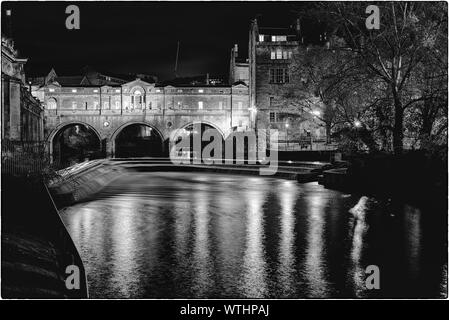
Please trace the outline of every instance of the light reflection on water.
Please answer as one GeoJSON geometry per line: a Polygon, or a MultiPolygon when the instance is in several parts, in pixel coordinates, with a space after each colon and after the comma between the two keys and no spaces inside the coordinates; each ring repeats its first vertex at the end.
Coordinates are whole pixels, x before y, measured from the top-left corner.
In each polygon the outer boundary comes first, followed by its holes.
{"type": "Polygon", "coordinates": [[[395,296],[438,296],[447,285],[440,280],[447,272],[444,253],[444,239],[435,238],[435,224],[424,224],[422,211],[410,206],[385,207],[373,198],[346,195],[324,188],[316,183],[299,184],[295,182],[271,178],[208,174],[165,173],[135,173],[119,178],[101,192],[96,199],[67,208],[61,215],[79,250],[87,271],[90,295],[99,298],[141,297],[268,298],[395,296]],[[369,292],[364,288],[365,269],[368,264],[378,264],[383,275],[382,292],[369,292]]]}

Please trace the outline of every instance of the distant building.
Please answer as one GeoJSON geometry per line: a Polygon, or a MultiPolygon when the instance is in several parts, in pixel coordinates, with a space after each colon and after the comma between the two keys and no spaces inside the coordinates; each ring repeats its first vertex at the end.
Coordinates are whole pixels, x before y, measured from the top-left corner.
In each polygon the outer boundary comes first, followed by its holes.
{"type": "Polygon", "coordinates": [[[257,113],[256,118],[257,128],[269,128],[279,130],[280,147],[284,146],[290,142],[290,147],[308,150],[322,148],[322,142],[325,143],[325,129],[313,113],[320,112],[318,105],[315,110],[311,109],[306,111],[298,106],[297,102],[304,98],[304,93],[298,88],[303,76],[292,69],[292,61],[300,61],[302,56],[307,49],[302,43],[299,28],[259,28],[256,18],[251,23],[249,35],[249,93],[250,107],[257,113]]]}
{"type": "Polygon", "coordinates": [[[14,46],[13,40],[5,36],[1,38],[2,75],[1,128],[1,136],[2,140],[29,142],[43,141],[44,123],[44,118],[43,109],[39,100],[32,96],[28,86],[25,81],[24,65],[28,60],[19,57],[18,53],[14,46]]]}
{"type": "Polygon", "coordinates": [[[238,82],[248,85],[249,81],[249,67],[248,60],[240,58],[238,52],[238,46],[236,43],[232,49],[231,48],[230,63],[229,80],[229,84],[240,83],[238,82]]]}

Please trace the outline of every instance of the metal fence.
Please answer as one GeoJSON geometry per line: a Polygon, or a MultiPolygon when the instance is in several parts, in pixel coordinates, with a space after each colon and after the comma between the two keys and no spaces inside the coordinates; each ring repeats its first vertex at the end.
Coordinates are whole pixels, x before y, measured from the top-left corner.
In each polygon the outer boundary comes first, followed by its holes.
{"type": "Polygon", "coordinates": [[[42,174],[49,169],[50,162],[48,153],[46,150],[44,142],[37,142],[29,141],[25,142],[19,141],[1,140],[1,173],[9,175],[19,176],[38,175],[42,174]]]}

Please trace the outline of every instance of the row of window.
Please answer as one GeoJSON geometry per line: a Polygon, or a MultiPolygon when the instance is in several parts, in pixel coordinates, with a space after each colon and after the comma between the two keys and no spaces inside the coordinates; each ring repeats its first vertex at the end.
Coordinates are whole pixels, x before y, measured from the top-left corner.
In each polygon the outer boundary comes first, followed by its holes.
{"type": "Polygon", "coordinates": [[[263,34],[259,35],[259,42],[264,42],[268,41],[275,42],[286,42],[287,40],[287,36],[285,35],[271,35],[273,36],[265,35],[261,35],[263,34]]]}
{"type": "Polygon", "coordinates": [[[288,51],[280,49],[276,49],[271,51],[271,60],[284,60],[291,59],[292,57],[292,51],[288,51]]]}
{"type": "MultiPolygon", "coordinates": [[[[55,100],[49,100],[47,103],[47,109],[52,110],[56,109],[57,105],[55,100]]],[[[136,103],[132,102],[131,106],[138,108],[144,107],[145,105],[146,104],[142,104],[142,99],[136,99],[136,103]]],[[[110,109],[110,105],[108,101],[104,101],[103,104],[103,109],[110,109]]],[[[198,101],[198,109],[201,110],[203,109],[204,105],[202,101],[198,101]]],[[[94,101],[93,105],[93,109],[98,109],[99,105],[99,101],[94,101]]],[[[243,109],[243,102],[239,101],[238,103],[237,101],[237,108],[239,109],[243,109]]],[[[76,102],[72,102],[72,106],[71,104],[72,109],[77,109],[78,107],[78,103],[76,102]]],[[[116,101],[115,104],[115,109],[120,109],[120,101],[116,101]]],[[[219,101],[219,109],[223,109],[223,106],[227,106],[221,101],[219,101]]],[[[182,108],[182,104],[180,101],[177,103],[178,107],[178,108],[182,108]]],[[[88,109],[88,104],[86,101],[83,106],[86,109],[88,109]]],[[[152,109],[152,104],[150,101],[147,108],[152,109]]]]}

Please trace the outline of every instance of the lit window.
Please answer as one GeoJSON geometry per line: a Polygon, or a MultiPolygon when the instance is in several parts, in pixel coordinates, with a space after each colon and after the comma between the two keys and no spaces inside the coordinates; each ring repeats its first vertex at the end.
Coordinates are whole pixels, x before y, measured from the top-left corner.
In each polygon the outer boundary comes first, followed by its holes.
{"type": "Polygon", "coordinates": [[[47,109],[53,110],[57,108],[56,100],[52,99],[48,101],[47,104],[47,109]]]}
{"type": "Polygon", "coordinates": [[[72,89],[72,92],[75,93],[78,91],[76,89],[72,89]]]}
{"type": "Polygon", "coordinates": [[[290,51],[289,50],[288,55],[289,59],[292,59],[292,52],[290,51]]]}
{"type": "Polygon", "coordinates": [[[203,89],[199,89],[198,91],[199,93],[203,93],[205,91],[203,89]]]}
{"type": "Polygon", "coordinates": [[[98,89],[94,89],[93,91],[94,93],[98,93],[98,89]]]}
{"type": "Polygon", "coordinates": [[[50,88],[49,87],[49,92],[54,92],[55,90],[56,89],[50,88]]]}
{"type": "Polygon", "coordinates": [[[288,52],[287,51],[283,51],[283,59],[286,59],[284,60],[288,59],[288,52]]]}
{"type": "Polygon", "coordinates": [[[77,107],[77,103],[76,102],[72,102],[72,109],[76,109],[77,107]]]}
{"type": "Polygon", "coordinates": [[[272,36],[272,42],[283,42],[287,41],[287,37],[285,36],[281,36],[277,35],[279,36],[272,36]]]}
{"type": "Polygon", "coordinates": [[[276,59],[282,59],[282,51],[283,50],[280,49],[276,50],[276,59]]]}
{"type": "Polygon", "coordinates": [[[259,42],[263,42],[264,40],[264,35],[259,35],[259,42]]]}
{"type": "Polygon", "coordinates": [[[271,51],[271,58],[272,60],[276,59],[276,53],[273,49],[273,51],[271,51]]]}
{"type": "Polygon", "coordinates": [[[161,92],[160,89],[156,89],[156,91],[157,93],[161,92]]]}
{"type": "Polygon", "coordinates": [[[120,93],[120,89],[116,89],[115,91],[116,93],[120,93]]]}
{"type": "Polygon", "coordinates": [[[182,90],[180,89],[177,90],[178,93],[182,93],[182,90]]]}
{"type": "Polygon", "coordinates": [[[203,103],[204,102],[200,101],[198,103],[198,109],[201,109],[199,110],[203,109],[203,103]]]}

